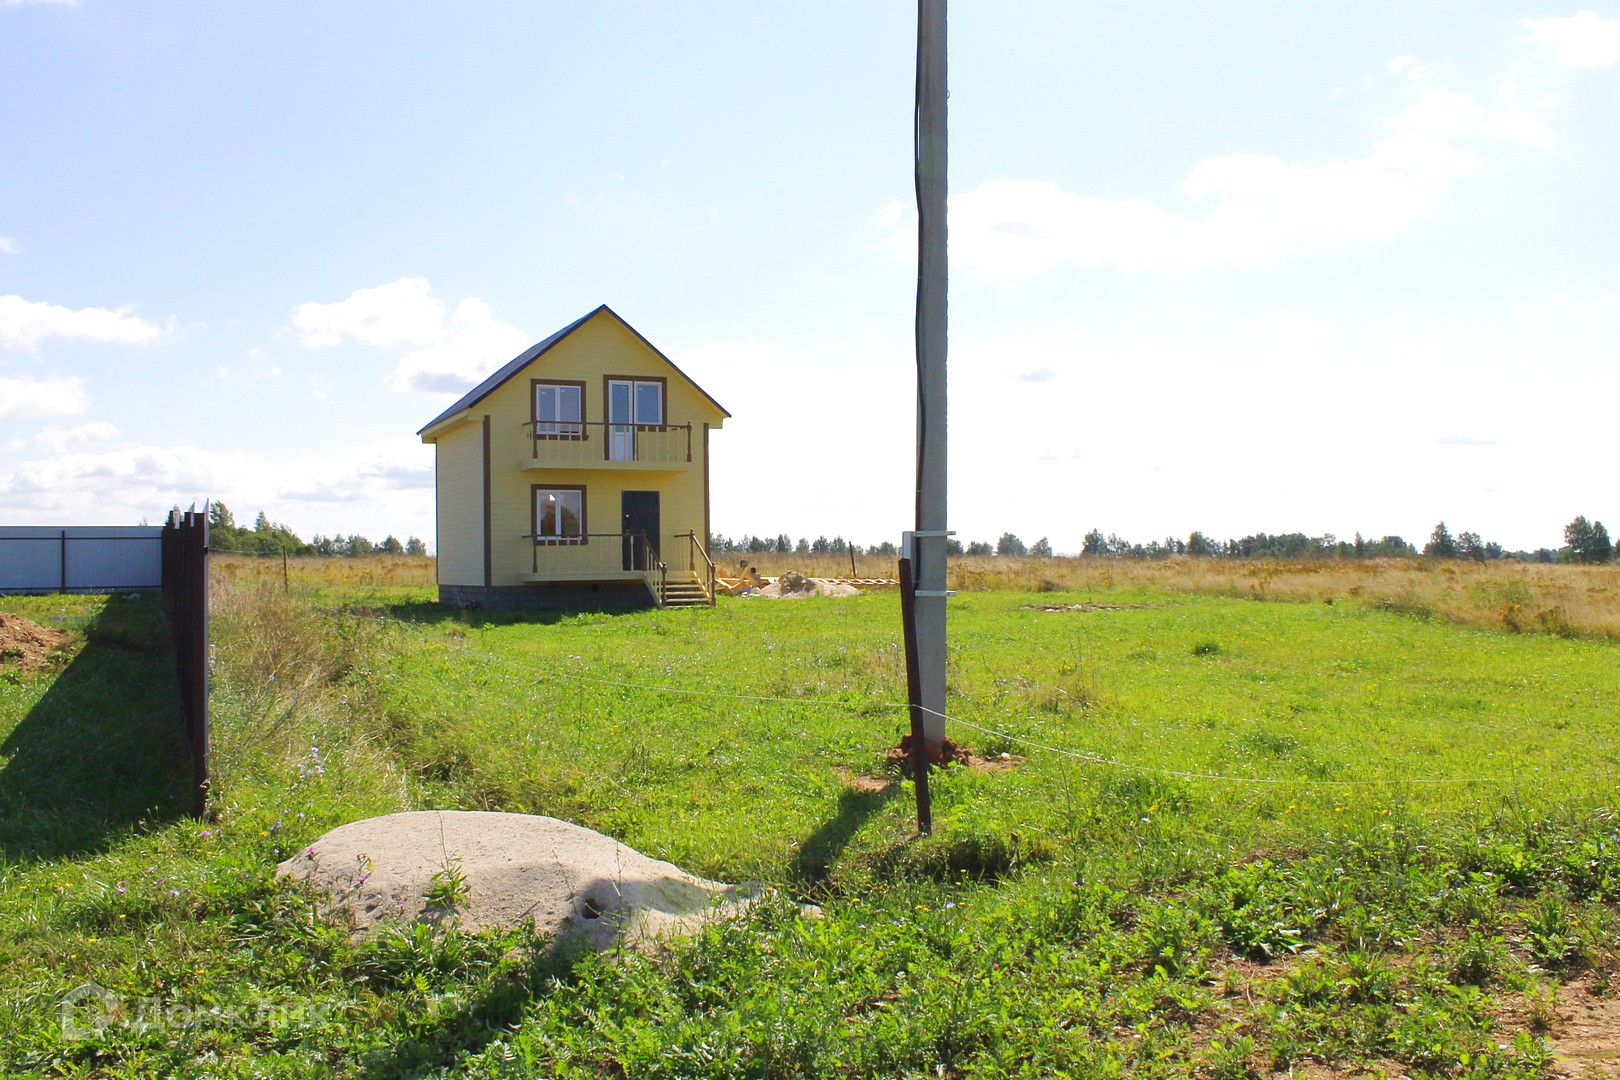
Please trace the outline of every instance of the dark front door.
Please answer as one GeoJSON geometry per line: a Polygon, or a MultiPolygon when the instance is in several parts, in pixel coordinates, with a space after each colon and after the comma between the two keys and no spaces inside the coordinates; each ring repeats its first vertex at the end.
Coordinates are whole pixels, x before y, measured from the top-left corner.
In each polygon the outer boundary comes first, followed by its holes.
{"type": "Polygon", "coordinates": [[[656,562],[659,557],[660,515],[659,491],[624,491],[621,495],[623,546],[623,570],[645,570],[649,568],[648,556],[640,541],[640,535],[644,534],[651,547],[651,561],[656,562]]]}

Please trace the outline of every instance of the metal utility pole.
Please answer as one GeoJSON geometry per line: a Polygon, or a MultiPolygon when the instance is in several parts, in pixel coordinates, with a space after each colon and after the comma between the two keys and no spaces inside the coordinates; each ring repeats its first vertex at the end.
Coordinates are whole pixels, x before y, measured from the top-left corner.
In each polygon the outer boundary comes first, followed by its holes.
{"type": "Polygon", "coordinates": [[[915,334],[918,374],[916,524],[909,551],[915,571],[916,666],[927,741],[936,746],[945,739],[947,479],[946,403],[947,313],[947,49],[945,0],[919,0],[915,119],[915,179],[919,234],[918,273],[915,334]]]}

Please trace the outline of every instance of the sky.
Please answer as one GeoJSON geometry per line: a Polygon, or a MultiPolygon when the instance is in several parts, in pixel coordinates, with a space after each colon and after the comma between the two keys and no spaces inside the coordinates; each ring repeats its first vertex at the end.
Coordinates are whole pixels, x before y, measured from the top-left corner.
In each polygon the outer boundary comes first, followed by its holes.
{"type": "MultiPolygon", "coordinates": [[[[894,540],[913,518],[915,217],[910,166],[916,7],[895,3],[319,3],[260,4],[0,1],[0,524],[157,522],[171,506],[223,500],[243,522],[262,511],[299,532],[433,537],[433,452],[413,434],[484,374],[605,302],[734,414],[713,440],[713,528],[719,533],[894,540]]],[[[1134,539],[1293,531],[1425,539],[1438,520],[1514,548],[1557,546],[1575,514],[1620,524],[1615,408],[1620,399],[1620,2],[1564,7],[1490,1],[959,3],[950,13],[950,524],[964,541],[1014,534],[1074,552],[1092,527],[1134,539]]]]}

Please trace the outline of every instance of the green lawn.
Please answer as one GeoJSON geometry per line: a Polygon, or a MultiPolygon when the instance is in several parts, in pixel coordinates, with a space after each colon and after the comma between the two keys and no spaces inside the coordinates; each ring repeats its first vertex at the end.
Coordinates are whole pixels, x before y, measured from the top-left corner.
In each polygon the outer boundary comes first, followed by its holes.
{"type": "MultiPolygon", "coordinates": [[[[1359,605],[1270,603],[1152,591],[974,593],[951,602],[950,735],[983,751],[1023,757],[1010,771],[935,774],[935,835],[913,838],[910,789],[855,791],[844,778],[875,773],[906,723],[897,600],[891,593],[800,602],[725,600],[715,609],[527,620],[446,613],[417,590],[359,586],[303,593],[231,587],[215,606],[216,822],[174,818],[178,734],[152,725],[118,756],[162,765],[101,775],[97,806],[49,800],[7,836],[0,881],[0,1052],[7,1075],[608,1076],[1256,1076],[1294,1064],[1377,1065],[1433,1076],[1544,1076],[1549,994],[1572,978],[1608,985],[1620,926],[1620,827],[1614,821],[1616,644],[1471,631],[1359,605]],[[786,902],[653,956],[551,956],[521,938],[436,931],[356,946],[270,877],[275,863],[336,823],[421,807],[502,809],[567,817],[709,877],[765,881],[825,912],[811,921],[786,902]],[[119,997],[113,1023],[90,1038],[64,1038],[58,1002],[88,981],[119,997]],[[1041,611],[1086,602],[1103,610],[1041,611]]],[[[9,732],[0,784],[44,773],[17,765],[16,734],[97,715],[98,698],[62,696],[97,640],[88,630],[80,658],[0,684],[0,732],[9,732]]],[[[107,746],[124,730],[111,714],[96,719],[107,746]]],[[[7,609],[43,613],[45,601],[4,601],[7,609]]]]}

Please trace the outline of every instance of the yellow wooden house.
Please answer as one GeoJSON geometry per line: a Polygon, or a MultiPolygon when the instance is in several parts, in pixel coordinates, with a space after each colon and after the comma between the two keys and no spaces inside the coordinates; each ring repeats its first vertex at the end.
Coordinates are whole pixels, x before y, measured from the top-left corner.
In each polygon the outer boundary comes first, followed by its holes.
{"type": "Polygon", "coordinates": [[[530,348],[485,379],[418,432],[423,441],[435,445],[438,578],[440,601],[465,607],[571,609],[714,603],[714,568],[709,556],[709,436],[730,414],[605,304],[530,348]]]}

